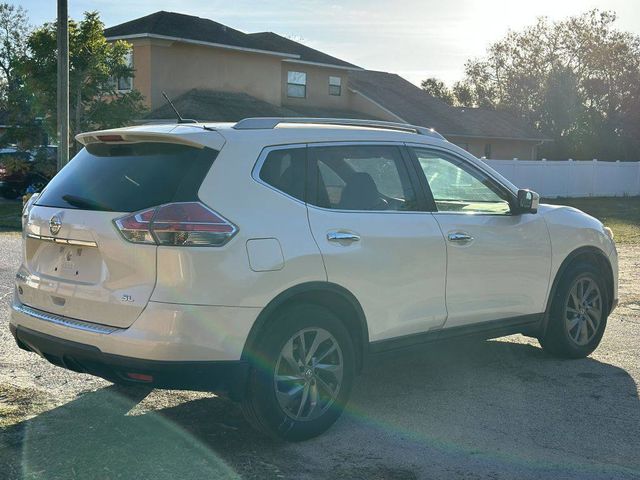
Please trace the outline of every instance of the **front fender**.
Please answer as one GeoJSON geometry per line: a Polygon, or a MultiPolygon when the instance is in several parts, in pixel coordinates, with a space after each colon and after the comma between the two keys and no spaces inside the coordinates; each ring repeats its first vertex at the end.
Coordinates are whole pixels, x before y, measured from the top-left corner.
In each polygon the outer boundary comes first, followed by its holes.
{"type": "MultiPolygon", "coordinates": [[[[590,259],[596,262],[606,276],[605,280],[608,286],[608,295],[609,309],[612,309],[617,298],[617,255],[614,243],[605,232],[603,224],[598,220],[575,208],[562,206],[541,205],[540,212],[543,216],[548,227],[552,246],[552,259],[551,280],[547,298],[546,317],[548,317],[552,302],[563,274],[572,262],[581,257],[590,259]]],[[[548,319],[545,317],[545,328],[548,319]]]]}

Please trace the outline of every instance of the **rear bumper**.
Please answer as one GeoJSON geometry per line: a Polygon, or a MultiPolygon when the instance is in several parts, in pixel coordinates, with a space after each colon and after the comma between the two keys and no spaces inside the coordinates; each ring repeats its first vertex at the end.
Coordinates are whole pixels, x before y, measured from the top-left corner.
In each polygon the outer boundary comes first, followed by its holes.
{"type": "Polygon", "coordinates": [[[92,374],[119,383],[131,382],[138,383],[129,373],[156,387],[165,388],[225,392],[235,399],[242,397],[249,369],[247,363],[241,359],[245,341],[259,311],[253,308],[180,305],[150,302],[135,322],[127,328],[119,328],[68,318],[24,305],[16,292],[11,310],[10,329],[20,347],[38,354],[55,365],[75,371],[92,374]]]}
{"type": "Polygon", "coordinates": [[[16,292],[11,312],[11,324],[57,338],[95,347],[102,352],[113,355],[159,361],[231,361],[240,360],[248,334],[260,310],[256,308],[190,305],[149,302],[138,318],[128,328],[120,328],[74,319],[51,313],[49,309],[38,309],[30,307],[20,302],[20,295],[16,292]]]}
{"type": "Polygon", "coordinates": [[[244,393],[249,371],[249,363],[241,361],[166,361],[142,359],[106,353],[95,346],[72,341],[42,333],[19,325],[10,324],[10,329],[19,347],[36,353],[55,365],[78,372],[92,374],[117,383],[140,383],[162,388],[228,392],[229,396],[236,400],[241,399],[244,393]],[[136,378],[145,380],[132,379],[128,374],[133,374],[136,378]]]}

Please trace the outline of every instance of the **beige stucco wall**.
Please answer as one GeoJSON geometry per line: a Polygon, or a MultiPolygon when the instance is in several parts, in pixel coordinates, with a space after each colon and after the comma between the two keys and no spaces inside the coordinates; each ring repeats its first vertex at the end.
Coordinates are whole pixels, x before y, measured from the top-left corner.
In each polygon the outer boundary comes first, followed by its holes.
{"type": "Polygon", "coordinates": [[[151,89],[151,43],[147,40],[140,40],[135,42],[131,42],[133,49],[133,66],[135,73],[133,81],[133,88],[139,91],[144,97],[147,107],[150,107],[151,89]]]}
{"type": "Polygon", "coordinates": [[[335,69],[294,62],[283,61],[281,69],[281,81],[280,81],[282,100],[282,105],[297,106],[308,106],[346,110],[349,108],[348,95],[348,70],[340,69],[335,69]],[[287,96],[288,71],[303,72],[307,74],[307,94],[306,98],[293,98],[287,96]],[[341,77],[341,96],[329,95],[329,76],[334,76],[341,77]]]}
{"type": "Polygon", "coordinates": [[[145,97],[149,107],[153,109],[160,106],[165,102],[160,93],[165,90],[169,96],[174,98],[193,88],[205,88],[215,90],[244,93],[276,105],[307,106],[346,110],[350,108],[348,85],[348,70],[330,68],[300,63],[283,61],[282,57],[162,40],[145,38],[128,40],[133,46],[134,67],[136,71],[134,85],[145,97]],[[287,75],[289,71],[298,71],[307,73],[307,98],[287,98],[287,75]],[[329,95],[329,76],[336,76],[342,78],[342,91],[340,96],[329,95]]]}
{"type": "Polygon", "coordinates": [[[485,144],[491,144],[491,159],[510,159],[517,158],[523,160],[527,160],[536,159],[536,141],[503,140],[491,139],[471,139],[462,137],[448,136],[447,139],[470,152],[475,156],[482,157],[485,155],[485,144]]]}
{"type": "Polygon", "coordinates": [[[168,41],[153,39],[134,39],[129,41],[133,46],[133,59],[135,71],[134,87],[144,95],[150,108],[157,108],[164,103],[161,92],[166,91],[169,96],[174,98],[185,92],[194,88],[202,88],[248,94],[260,99],[277,105],[281,105],[281,58],[276,56],[168,41]]]}

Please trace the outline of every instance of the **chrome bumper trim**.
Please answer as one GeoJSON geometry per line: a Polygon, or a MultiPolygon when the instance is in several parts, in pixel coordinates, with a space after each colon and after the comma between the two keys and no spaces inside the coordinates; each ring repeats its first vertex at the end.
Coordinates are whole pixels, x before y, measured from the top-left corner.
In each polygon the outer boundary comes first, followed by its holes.
{"type": "Polygon", "coordinates": [[[109,334],[123,329],[115,327],[107,326],[70,318],[57,315],[32,308],[23,304],[13,304],[12,309],[17,312],[21,313],[40,320],[67,327],[99,334],[109,334]]]}
{"type": "Polygon", "coordinates": [[[29,233],[26,237],[38,240],[51,242],[59,244],[63,244],[67,245],[89,247],[97,247],[96,242],[90,241],[79,240],[58,238],[47,236],[38,235],[29,233]]]}

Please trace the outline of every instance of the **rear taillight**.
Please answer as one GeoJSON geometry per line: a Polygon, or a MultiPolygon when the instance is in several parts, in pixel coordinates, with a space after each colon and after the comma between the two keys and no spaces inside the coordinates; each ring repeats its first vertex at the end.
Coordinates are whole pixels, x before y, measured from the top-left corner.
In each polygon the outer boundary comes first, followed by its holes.
{"type": "Polygon", "coordinates": [[[115,220],[115,225],[126,240],[135,243],[140,243],[179,246],[221,246],[228,242],[237,232],[237,228],[230,222],[223,217],[199,202],[184,202],[167,204],[126,215],[115,220]]]}
{"type": "Polygon", "coordinates": [[[115,220],[115,224],[125,239],[134,243],[138,243],[157,244],[151,232],[151,222],[156,212],[157,208],[152,208],[146,210],[133,213],[115,220]]]}

